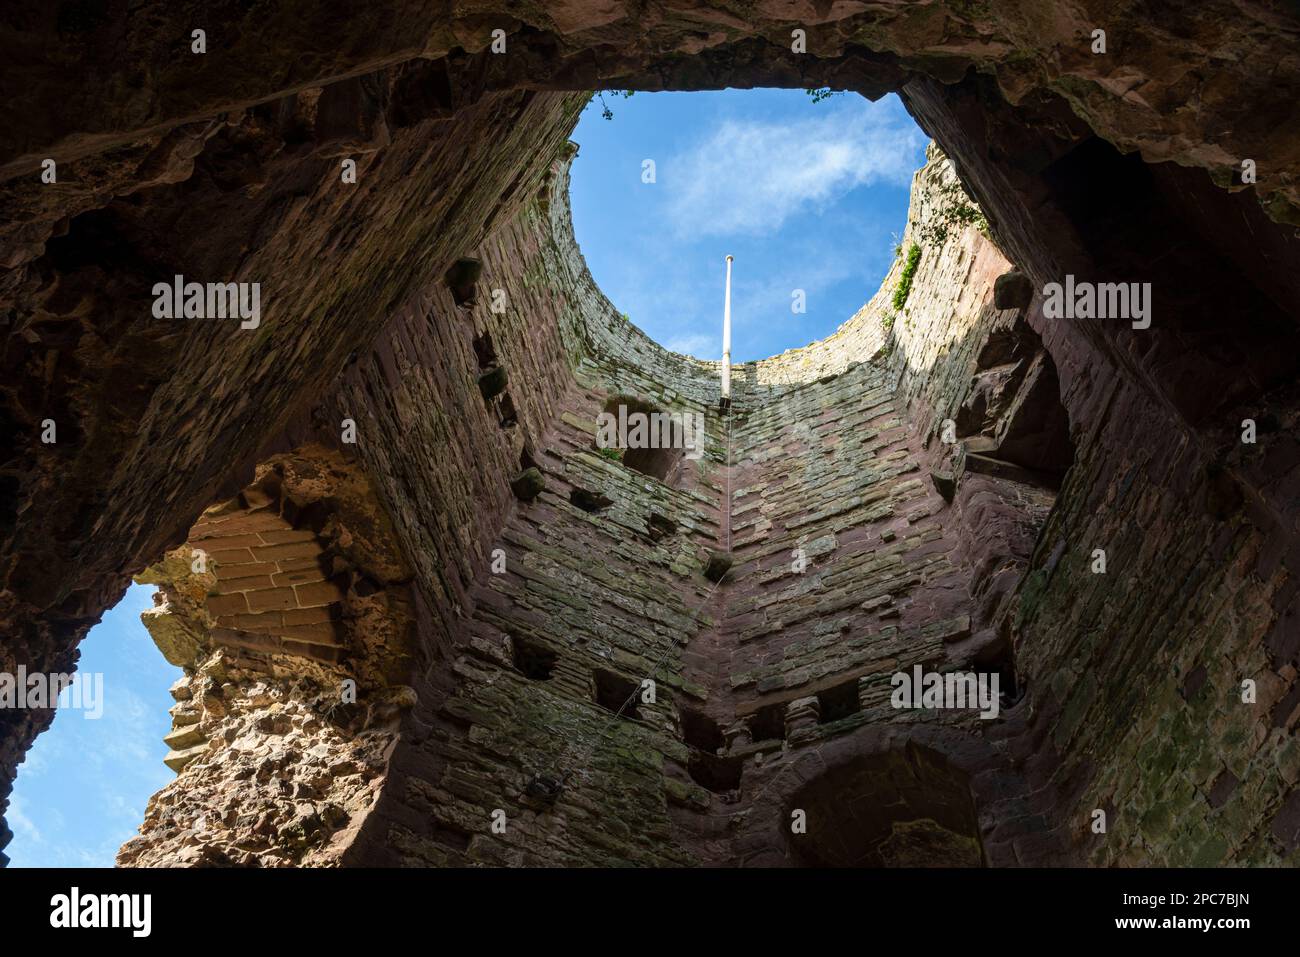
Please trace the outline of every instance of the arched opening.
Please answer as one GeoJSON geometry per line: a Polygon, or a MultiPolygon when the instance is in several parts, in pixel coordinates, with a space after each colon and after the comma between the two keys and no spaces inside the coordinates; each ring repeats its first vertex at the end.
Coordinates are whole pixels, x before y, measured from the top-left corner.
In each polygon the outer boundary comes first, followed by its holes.
{"type": "MultiPolygon", "coordinates": [[[[123,843],[116,861],[123,866],[150,866],[164,861],[188,865],[321,864],[336,862],[377,800],[400,713],[415,702],[409,682],[414,609],[409,570],[395,548],[391,529],[362,472],[337,452],[311,444],[268,458],[241,492],[204,510],[183,544],[136,577],[158,588],[155,605],[141,616],[158,651],[183,673],[171,688],[171,729],[162,737],[169,749],[162,762],[176,777],[150,798],[139,833],[123,843]]],[[[525,653],[523,664],[543,679],[552,659],[525,653]]]]}
{"type": "MultiPolygon", "coordinates": [[[[168,691],[182,676],[181,670],[160,656],[140,618],[153,607],[155,588],[133,583],[114,607],[107,611],[82,642],[73,684],[55,711],[50,728],[38,738],[19,767],[6,817],[14,836],[4,851],[13,867],[112,867],[119,848],[135,834],[144,809],[151,796],[175,776],[163,763],[169,749],[163,738],[173,729],[168,709],[174,702],[168,691]]],[[[0,728],[10,712],[0,708],[0,728]]]]}
{"type": "Polygon", "coordinates": [[[807,833],[790,833],[786,839],[794,860],[804,867],[983,867],[984,856],[975,807],[966,775],[931,748],[910,744],[898,749],[856,757],[830,769],[801,787],[789,801],[789,811],[804,811],[807,833]]]}
{"type": "Polygon", "coordinates": [[[626,395],[620,395],[607,400],[602,413],[615,428],[613,442],[598,436],[596,448],[608,452],[627,468],[671,485],[675,482],[689,445],[703,440],[701,436],[688,432],[692,427],[681,412],[668,412],[643,399],[626,395]]]}

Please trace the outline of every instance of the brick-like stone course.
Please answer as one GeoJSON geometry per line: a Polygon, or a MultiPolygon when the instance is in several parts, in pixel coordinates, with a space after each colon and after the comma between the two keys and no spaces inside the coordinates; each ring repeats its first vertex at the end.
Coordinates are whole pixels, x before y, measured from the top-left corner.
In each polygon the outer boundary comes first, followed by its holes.
{"type": "MultiPolygon", "coordinates": [[[[401,716],[415,701],[410,685],[414,606],[409,588],[410,572],[396,552],[393,535],[367,481],[337,453],[311,444],[263,462],[254,485],[205,513],[188,542],[142,576],[160,588],[157,605],[143,619],[168,659],[183,667],[186,675],[173,686],[172,730],[164,739],[171,749],[163,762],[179,776],[151,799],[140,834],[121,847],[119,865],[336,865],[373,809],[382,790],[401,716]],[[222,578],[221,567],[201,548],[229,540],[230,525],[258,539],[248,547],[310,546],[310,582],[296,587],[322,589],[299,604],[295,585],[249,587],[254,578],[222,578]],[[254,612],[230,615],[226,607],[247,600],[254,612]],[[240,814],[225,813],[233,794],[239,794],[240,814]],[[249,783],[274,779],[275,787],[250,788],[249,783]],[[338,571],[335,582],[323,580],[326,566],[338,571]]],[[[279,567],[303,564],[303,558],[284,558],[279,567]]]]}
{"type": "MultiPolygon", "coordinates": [[[[292,639],[302,644],[337,645],[337,629],[328,623],[337,619],[343,591],[325,578],[321,543],[310,529],[295,529],[289,521],[264,506],[256,508],[216,506],[196,526],[190,545],[203,551],[210,557],[217,582],[206,599],[206,608],[218,628],[292,639]],[[238,529],[237,534],[227,534],[227,529],[238,529]]],[[[333,651],[320,653],[333,657],[333,651]]]]}

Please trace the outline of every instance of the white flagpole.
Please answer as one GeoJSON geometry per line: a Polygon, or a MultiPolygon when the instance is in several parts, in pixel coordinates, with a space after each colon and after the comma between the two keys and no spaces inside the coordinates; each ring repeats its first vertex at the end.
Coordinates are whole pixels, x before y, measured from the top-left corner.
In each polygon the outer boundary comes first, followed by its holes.
{"type": "Polygon", "coordinates": [[[724,304],[724,311],[721,396],[720,405],[723,409],[730,405],[730,363],[731,341],[731,272],[733,257],[727,254],[726,259],[726,286],[724,304]]]}

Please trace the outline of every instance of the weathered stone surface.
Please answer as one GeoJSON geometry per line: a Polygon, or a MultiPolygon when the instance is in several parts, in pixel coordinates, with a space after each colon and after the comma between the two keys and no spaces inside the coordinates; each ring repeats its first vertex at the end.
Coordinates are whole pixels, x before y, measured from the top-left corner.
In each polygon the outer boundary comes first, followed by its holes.
{"type": "Polygon", "coordinates": [[[206,753],[208,749],[206,744],[195,746],[185,750],[170,750],[163,760],[165,765],[179,775],[187,767],[206,753]]]}
{"type": "Polygon", "coordinates": [[[957,481],[951,472],[940,470],[931,470],[930,476],[936,490],[946,502],[951,503],[956,491],[957,481]]]}
{"type": "Polygon", "coordinates": [[[999,309],[1023,309],[1029,307],[1034,294],[1032,282],[1025,274],[1014,270],[998,276],[994,288],[994,304],[999,309]]]}
{"type": "Polygon", "coordinates": [[[164,762],[179,778],[152,798],[139,834],[121,848],[118,864],[146,866],[197,862],[274,866],[337,863],[379,796],[399,716],[415,704],[410,681],[412,608],[408,570],[393,546],[393,535],[365,480],[337,453],[308,446],[262,464],[257,481],[232,500],[207,509],[186,543],[140,577],[160,588],[161,605],[144,616],[163,651],[172,633],[186,634],[185,677],[174,687],[173,730],[163,739],[171,749],[164,762]],[[270,566],[272,575],[223,578],[219,559],[237,540],[254,553],[269,549],[274,560],[236,568],[270,566]],[[284,610],[253,615],[221,610],[221,598],[249,596],[287,591],[290,605],[284,610]],[[349,580],[346,588],[329,586],[330,604],[320,605],[308,589],[325,582],[326,569],[349,580]],[[277,589],[269,579],[285,574],[300,584],[277,589]],[[195,572],[195,559],[202,554],[213,562],[206,571],[195,572]]]}
{"type": "MultiPolygon", "coordinates": [[[[1089,14],[950,4],[823,5],[733,12],[703,2],[653,13],[609,3],[519,6],[505,19],[512,55],[487,54],[489,6],[464,15],[381,4],[361,19],[258,6],[197,64],[178,44],[199,14],[182,3],[142,16],[68,17],[54,7],[0,38],[17,92],[0,105],[5,206],[0,421],[12,435],[0,473],[0,669],[72,670],[79,639],[138,571],[176,553],[214,500],[257,512],[274,494],[232,499],[272,457],[357,425],[356,459],[392,523],[383,536],[410,570],[415,667],[385,665],[385,722],[409,724],[346,788],[355,828],[324,807],[264,806],[278,834],[248,851],[187,835],[232,793],[230,749],[185,758],[203,788],[158,798],[128,862],[612,863],[788,863],[788,802],[859,786],[882,806],[908,793],[901,753],[938,794],[971,796],[937,832],[906,825],[858,833],[874,860],[901,863],[982,844],[985,863],[1291,863],[1296,852],[1297,472],[1300,240],[1276,224],[1297,218],[1297,21],[1268,4],[1213,1],[1153,34],[1144,7],[1107,11],[1108,54],[1091,53],[1089,14]],[[900,262],[872,301],[825,342],[738,369],[732,469],[716,453],[659,481],[596,453],[584,427],[611,396],[636,394],[709,415],[710,448],[720,447],[715,365],[668,355],[616,316],[584,271],[564,205],[565,135],[592,88],[701,88],[772,83],[900,93],[949,156],[918,173],[906,242],[941,220],[958,169],[996,241],[956,228],[925,250],[903,315],[884,323],[900,262]],[[1067,276],[1152,282],[1158,305],[1151,326],[998,315],[993,288],[1011,260],[1038,290],[1067,276]],[[889,673],[933,661],[1024,677],[995,733],[966,716],[924,721],[889,708],[889,673]],[[151,283],[180,275],[263,283],[260,329],[148,320],[151,283]],[[537,774],[583,774],[517,841],[484,842],[484,807],[510,806],[537,774]],[[680,730],[687,709],[722,727],[756,726],[754,749],[719,764],[680,730]],[[617,720],[593,698],[595,675],[620,688],[663,661],[659,703],[617,720]],[[512,306],[502,315],[446,288],[447,268],[473,257],[512,306]],[[507,654],[507,638],[531,640],[556,656],[551,679],[530,679],[507,654]],[[715,601],[698,579],[699,553],[725,544],[737,562],[715,601]],[[487,403],[476,386],[490,350],[514,383],[487,403]],[[527,510],[516,506],[509,480],[532,468],[547,480],[527,510]],[[1104,844],[1074,825],[1096,806],[1115,812],[1104,844]],[[962,476],[949,509],[923,479],[930,469],[962,476]],[[597,515],[570,502],[575,486],[611,500],[597,515]],[[808,24],[810,55],[789,53],[789,29],[808,24]],[[1245,673],[1264,693],[1249,707],[1232,695],[1245,673]],[[1265,425],[1258,443],[1240,441],[1243,418],[1265,425]],[[46,155],[59,161],[58,183],[38,181],[46,155]],[[1241,786],[1209,797],[1225,766],[1241,786]],[[1259,183],[1239,183],[1245,158],[1258,163],[1259,183]],[[782,741],[792,701],[797,710],[797,740],[782,741]],[[59,425],[57,444],[38,440],[47,417],[59,425]],[[340,180],[342,160],[357,159],[357,183],[340,180]],[[973,637],[945,640],[965,617],[973,637]]],[[[399,638],[390,629],[362,656],[326,622],[285,617],[335,604],[333,588],[282,564],[303,542],[272,542],[216,550],[216,602],[173,586],[156,616],[186,619],[160,642],[197,670],[176,727],[262,721],[265,687],[290,696],[289,725],[318,722],[316,690],[244,665],[225,694],[226,655],[307,662],[334,678],[399,638]]],[[[49,713],[2,714],[0,789],[49,713]]],[[[395,578],[353,577],[344,604],[391,591],[395,578]]],[[[350,563],[348,541],[331,537],[327,550],[350,563]]],[[[260,749],[282,721],[251,731],[260,749]]],[[[295,781],[320,769],[288,760],[295,781]]]]}
{"type": "Polygon", "coordinates": [[[1103,18],[1110,45],[1102,56],[1092,51],[1095,17],[1073,5],[1044,18],[1016,6],[948,4],[825,5],[813,3],[767,5],[742,13],[711,3],[690,3],[655,12],[652,30],[639,23],[640,7],[603,3],[485,5],[449,16],[422,5],[388,0],[358,19],[285,3],[212,28],[211,49],[193,61],[184,40],[203,15],[177,3],[143,21],[116,13],[87,17],[72,30],[54,11],[1,37],[8,61],[20,66],[0,126],[7,131],[1,170],[7,175],[34,170],[42,156],[81,157],[161,134],[185,122],[279,99],[313,83],[335,85],[349,113],[330,123],[331,139],[378,144],[395,120],[384,109],[394,99],[407,108],[434,93],[404,89],[392,93],[362,77],[392,63],[412,62],[415,75],[460,91],[471,64],[489,46],[493,24],[508,32],[507,55],[489,55],[480,66],[492,87],[689,89],[776,83],[857,87],[877,96],[916,71],[952,83],[972,69],[990,74],[1011,103],[1057,96],[1117,148],[1141,151],[1148,163],[1169,160],[1213,170],[1227,186],[1241,157],[1279,158],[1277,182],[1261,190],[1284,209],[1300,207],[1295,134],[1283,118],[1296,100],[1298,22],[1267,3],[1206,2],[1154,38],[1147,8],[1126,5],[1103,18]],[[791,28],[807,29],[809,56],[791,53],[791,28]],[[135,75],[132,63],[173,63],[170,69],[135,75]],[[282,61],[290,49],[298,66],[286,74],[282,61]],[[127,111],[116,91],[135,90],[127,111]],[[1284,105],[1275,115],[1263,105],[1284,105]]]}
{"type": "Polygon", "coordinates": [[[733,565],[733,558],[729,553],[714,551],[708,557],[704,570],[705,577],[716,583],[721,581],[733,565]]]}
{"type": "Polygon", "coordinates": [[[528,502],[536,498],[545,488],[545,478],[537,468],[532,467],[522,472],[511,481],[511,489],[515,496],[522,501],[528,502]]]}

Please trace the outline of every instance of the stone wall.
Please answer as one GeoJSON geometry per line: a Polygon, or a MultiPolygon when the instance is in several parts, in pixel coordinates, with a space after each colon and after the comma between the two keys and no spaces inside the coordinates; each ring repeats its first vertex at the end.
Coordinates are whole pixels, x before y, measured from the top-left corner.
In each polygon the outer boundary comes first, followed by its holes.
{"type": "Polygon", "coordinates": [[[1131,0],[1101,8],[1076,0],[1046,8],[1038,3],[898,2],[864,5],[801,0],[740,7],[697,0],[649,7],[620,0],[486,3],[435,8],[408,0],[382,0],[357,17],[281,0],[263,9],[219,16],[194,3],[168,3],[140,13],[40,11],[0,35],[15,67],[15,94],[4,107],[0,177],[35,170],[43,156],[78,158],[139,143],[199,118],[276,100],[316,84],[340,83],[338,128],[370,130],[372,118],[357,123],[346,109],[378,99],[375,88],[357,80],[393,64],[407,66],[426,103],[464,89],[715,89],[761,85],[850,88],[877,96],[921,74],[950,84],[973,72],[989,76],[1009,103],[1056,99],[1121,150],[1211,171],[1226,187],[1241,157],[1276,159],[1275,174],[1260,179],[1260,192],[1280,218],[1294,222],[1299,201],[1294,127],[1299,26],[1294,13],[1267,2],[1206,0],[1191,10],[1162,10],[1131,0]],[[196,24],[207,24],[208,52],[191,57],[187,41],[196,24]],[[487,53],[496,29],[506,33],[506,51],[487,53]],[[1093,50],[1098,28],[1106,33],[1105,54],[1093,50]],[[804,30],[804,53],[792,43],[794,29],[804,30]],[[120,90],[135,91],[124,105],[120,90]]]}
{"type": "MultiPolygon", "coordinates": [[[[418,686],[420,701],[394,760],[379,814],[352,853],[357,863],[687,863],[691,858],[670,831],[667,802],[688,800],[684,750],[677,738],[679,700],[701,692],[682,677],[681,648],[701,626],[696,616],[711,588],[701,574],[705,549],[716,544],[720,519],[717,421],[711,416],[704,456],[681,465],[666,484],[604,457],[595,448],[596,417],[612,397],[650,397],[667,410],[704,412],[710,385],[690,375],[691,360],[670,356],[620,319],[595,288],[572,242],[568,210],[568,149],[557,155],[544,193],[478,251],[483,264],[474,306],[457,307],[449,289],[431,291],[429,313],[454,319],[430,324],[453,339],[425,354],[457,357],[443,388],[459,389],[458,398],[431,406],[431,369],[426,362],[400,362],[385,392],[346,385],[336,407],[351,409],[370,432],[358,449],[383,475],[401,540],[425,561],[452,548],[450,567],[420,575],[430,607],[453,608],[445,642],[418,686]],[[483,398],[476,379],[502,369],[514,416],[501,420],[498,401],[483,398]],[[539,469],[546,487],[528,502],[516,502],[509,481],[526,466],[539,469]],[[596,693],[627,699],[626,683],[637,689],[636,717],[615,717],[596,693]],[[438,499],[426,472],[403,461],[418,456],[461,489],[438,499]],[[405,406],[400,421],[405,441],[392,441],[390,405],[405,406]],[[656,702],[639,703],[641,679],[656,680],[656,702]],[[494,811],[505,813],[505,834],[491,833],[494,811]],[[632,343],[626,350],[592,341],[605,337],[632,343]],[[470,509],[457,524],[453,501],[470,509]],[[445,466],[456,455],[463,464],[459,474],[445,466]]],[[[410,335],[398,326],[392,336],[405,347],[410,335]]]]}
{"type": "MultiPolygon", "coordinates": [[[[1297,558],[1290,531],[1278,525],[1267,504],[1214,461],[1218,455],[1272,462],[1274,481],[1295,489],[1297,405],[1280,395],[1254,413],[1277,415],[1280,429],[1259,439],[1268,449],[1243,448],[1238,427],[1215,450],[1202,448],[1190,429],[1150,414],[1155,400],[1136,385],[1118,380],[1103,385],[1076,363],[1062,363],[1067,402],[1090,427],[1036,552],[1032,572],[1017,598],[1016,657],[1040,682],[1035,704],[1062,760],[1049,777],[1065,801],[1064,825],[1085,858],[1097,864],[1270,865],[1295,862],[1300,836],[1295,654],[1297,558]],[[1093,834],[1089,826],[1093,809],[1107,811],[1108,834],[1093,834]],[[1097,548],[1105,551],[1106,574],[1094,574],[1097,548]],[[1244,701],[1242,682],[1256,684],[1254,697],[1244,701]]],[[[1050,346],[1054,329],[1043,321],[1050,346]]]]}
{"type": "Polygon", "coordinates": [[[1294,234],[1270,231],[1245,193],[1219,194],[1176,166],[1143,164],[1089,138],[1063,151],[1022,127],[1021,163],[1000,162],[985,145],[1007,121],[979,80],[939,89],[919,81],[904,92],[914,110],[953,147],[953,160],[985,209],[997,209],[992,229],[1037,290],[1066,277],[1151,283],[1153,310],[1149,329],[1121,320],[1049,319],[1037,291],[1023,317],[1051,356],[1071,428],[1075,459],[1028,565],[1028,578],[1007,608],[1007,636],[1029,690],[1027,765],[1078,859],[1098,863],[1202,865],[1295,863],[1298,836],[1294,727],[1300,569],[1294,517],[1300,467],[1296,436],[1297,298],[1290,282],[1300,249],[1294,234]],[[1242,441],[1247,419],[1265,424],[1254,442],[1242,441]],[[1097,811],[1106,813],[1106,833],[1094,832],[1097,811]],[[1018,195],[1015,211],[997,197],[1018,195]]]}
{"type": "Polygon", "coordinates": [[[173,687],[173,729],[165,739],[171,749],[165,760],[179,777],[151,799],[139,834],[120,849],[118,865],[292,866],[337,864],[378,799],[396,739],[399,715],[415,702],[408,682],[416,640],[410,571],[395,547],[395,537],[365,478],[337,452],[313,445],[272,457],[258,469],[258,479],[235,498],[207,509],[184,544],[138,578],[157,587],[156,606],[142,617],[165,658],[185,672],[173,687]]]}
{"type": "MultiPolygon", "coordinates": [[[[1093,460],[1091,496],[1116,495],[1151,448],[1179,466],[1157,516],[1181,529],[1180,494],[1213,498],[1219,516],[1240,491],[1259,568],[1234,576],[1252,602],[1269,589],[1271,606],[1244,626],[1285,688],[1296,663],[1294,394],[1300,241],[1279,223],[1296,221],[1299,25],[1275,4],[1214,1],[1181,11],[1066,3],[1044,19],[1042,4],[899,3],[762,5],[742,11],[705,2],[664,7],[574,3],[441,9],[383,2],[356,16],[278,2],[230,15],[179,3],[143,8],[44,8],[0,29],[0,44],[15,81],[0,151],[6,257],[0,265],[0,429],[7,433],[0,473],[0,668],[66,672],[76,666],[76,644],[137,573],[183,543],[204,508],[243,489],[293,424],[316,407],[334,434],[344,414],[329,397],[345,382],[339,405],[370,408],[386,438],[423,425],[389,390],[423,376],[420,408],[457,408],[414,444],[460,458],[445,473],[420,451],[364,451],[377,492],[390,508],[416,578],[424,666],[450,652],[486,549],[509,516],[508,480],[529,449],[479,427],[516,420],[539,447],[568,382],[545,375],[474,412],[479,333],[459,338],[434,289],[440,276],[532,201],[584,98],[591,88],[702,89],[757,85],[848,88],[873,97],[894,89],[945,150],[987,217],[997,245],[1039,288],[1066,275],[1155,281],[1165,320],[1146,335],[1117,324],[1045,324],[1034,307],[1007,329],[1026,355],[1037,355],[1030,328],[1053,363],[1078,449],[1088,440],[1147,443],[1093,460]],[[264,326],[242,336],[219,324],[149,321],[150,284],[174,276],[264,282],[264,326]],[[1247,448],[1233,438],[1249,411],[1269,425],[1270,439],[1247,448]],[[194,56],[182,41],[202,21],[209,52],[194,56]],[[486,50],[495,28],[506,30],[508,55],[486,50]],[[808,53],[791,51],[793,29],[807,29],[808,53]],[[1092,30],[1106,29],[1108,53],[1092,53],[1092,30]],[[359,181],[343,184],[340,165],[355,159],[359,181]],[[58,423],[58,443],[40,441],[46,419],[58,423]],[[58,161],[56,182],[39,178],[44,159],[58,161]],[[1258,182],[1242,181],[1242,160],[1258,164],[1258,182]]],[[[976,458],[931,444],[920,467],[953,482],[971,544],[992,520],[1019,557],[1033,522],[1011,535],[1022,496],[1001,482],[1031,426],[1013,414],[988,423],[976,458]]],[[[51,712],[0,713],[0,796],[51,712]]],[[[1022,382],[995,360],[972,393],[1050,412],[1022,383],[1051,383],[1041,356],[1022,382]]],[[[1000,607],[1020,557],[1001,571],[970,548],[961,561],[985,575],[1000,607]]],[[[570,368],[584,361],[571,336],[557,346],[542,306],[535,343],[570,368]]],[[[920,443],[943,415],[909,401],[920,443]]],[[[1071,803],[1089,771],[1083,761],[1056,788],[1071,803]]],[[[1285,836],[1294,806],[1276,790],[1260,807],[1277,808],[1285,836]]],[[[1068,581],[1050,602],[1060,623],[1073,613],[1068,581]]],[[[1165,628],[1159,648],[1182,647],[1183,631],[1165,628]]],[[[945,407],[970,371],[954,365],[945,407]]],[[[639,346],[659,383],[668,366],[639,346]]],[[[796,371],[772,382],[779,389],[802,382],[796,371]]],[[[642,372],[621,370],[630,394],[642,372]]],[[[842,371],[827,352],[822,375],[842,371]]],[[[689,362],[671,381],[690,382],[689,362]]]]}
{"type": "MultiPolygon", "coordinates": [[[[519,213],[476,250],[484,267],[469,293],[439,283],[397,316],[312,420],[356,423],[355,469],[372,476],[389,552],[413,557],[385,580],[410,583],[408,656],[361,686],[361,707],[385,714],[383,726],[330,723],[331,682],[385,651],[348,655],[345,581],[277,579],[310,569],[307,556],[261,550],[332,546],[300,532],[257,484],[203,516],[186,548],[211,547],[215,576],[186,592],[186,549],[161,573],[166,602],[188,610],[154,619],[160,646],[191,657],[194,677],[180,687],[174,735],[185,788],[161,792],[122,863],[605,864],[1281,863],[1293,854],[1294,678],[1276,611],[1292,592],[1282,557],[1245,518],[1253,504],[1231,478],[1203,490],[1204,518],[1185,516],[1188,492],[1133,484],[1143,468],[1184,469],[1166,419],[1097,414],[1141,385],[1117,376],[1107,399],[1078,386],[1089,367],[1031,301],[995,303],[995,281],[1013,267],[975,227],[933,231],[960,197],[954,167],[935,149],[917,175],[900,255],[877,294],[828,340],[734,369],[731,409],[717,407],[717,365],[666,352],[618,315],[587,274],[569,220],[567,147],[519,213]],[[699,461],[681,460],[660,481],[595,448],[596,415],[620,402],[705,416],[708,435],[699,461]],[[919,667],[999,676],[999,717],[892,707],[890,676],[919,667]],[[234,813],[232,800],[268,801],[230,783],[249,755],[268,756],[293,779],[314,781],[304,801],[269,800],[262,816],[234,813]],[[291,659],[337,669],[303,687],[264,662],[291,659]],[[922,248],[907,303],[891,303],[911,244],[922,248]],[[316,743],[288,760],[277,742],[292,727],[316,743]],[[212,685],[225,688],[226,713],[193,706],[212,685]],[[719,583],[704,574],[719,549],[733,562],[719,583]],[[1141,462],[1114,462],[1108,448],[1147,449],[1141,462]],[[1241,677],[1257,682],[1256,703],[1238,704],[1241,677]],[[1094,547],[1107,549],[1107,573],[1093,574],[1094,547]],[[1092,833],[1095,809],[1107,812],[1107,833],[1092,833]],[[802,812],[808,833],[791,833],[792,815],[802,812]],[[1147,580],[1130,563],[1171,573],[1147,580]],[[541,489],[515,481],[531,467],[541,489]]],[[[1237,452],[1232,468],[1268,470],[1237,452]]]]}
{"type": "MultiPolygon", "coordinates": [[[[485,263],[522,262],[522,278],[489,279],[527,310],[537,353],[569,357],[576,379],[552,408],[553,427],[518,443],[545,476],[546,490],[505,522],[503,574],[479,565],[468,629],[420,697],[418,745],[394,763],[408,769],[354,852],[365,862],[779,862],[827,859],[784,836],[795,801],[813,804],[822,822],[837,813],[814,781],[857,781],[855,769],[876,762],[889,783],[878,802],[898,793],[969,794],[969,808],[939,809],[913,798],[914,817],[865,830],[863,860],[924,861],[934,847],[976,847],[983,863],[1201,862],[1220,845],[1241,862],[1281,862],[1288,852],[1289,668],[1256,667],[1261,702],[1244,710],[1221,704],[1222,734],[1195,747],[1159,744],[1190,698],[1223,674],[1196,666],[1197,644],[1144,620],[1147,586],[1126,577],[1135,599],[1115,603],[1112,578],[1091,575],[1092,538],[1060,544],[1067,515],[1105,521],[1094,495],[1127,495],[1127,483],[1085,477],[1133,436],[1102,436],[1095,423],[1133,430],[1081,401],[1077,356],[1058,371],[1050,347],[1061,338],[1034,307],[996,308],[992,286],[1011,265],[973,228],[924,247],[911,297],[885,328],[901,259],[871,302],[826,344],[738,367],[730,419],[715,412],[714,365],[664,353],[615,313],[585,273],[568,229],[562,163],[549,198],[484,248],[485,263]],[[707,457],[668,489],[592,452],[593,416],[618,395],[708,415],[707,457]],[[886,677],[914,663],[997,672],[1004,686],[1002,721],[892,710],[886,677]],[[1141,632],[1145,670],[1169,655],[1177,701],[1149,693],[1130,654],[1096,665],[1125,698],[1102,700],[1087,673],[1059,672],[1055,662],[1094,628],[1069,622],[1090,591],[1120,629],[1141,632]],[[613,718],[597,701],[603,682],[627,689],[655,674],[659,698],[634,718],[613,718]],[[1163,753],[1200,782],[1185,792],[1132,773],[1163,753]],[[713,591],[701,575],[707,552],[729,540],[736,565],[713,591]],[[1177,793],[1188,803],[1165,845],[1147,833],[1177,793]],[[1124,743],[1124,757],[1099,763],[1091,735],[1124,743]],[[1242,838],[1220,838],[1209,815],[1237,814],[1242,838]],[[1109,837],[1091,834],[1094,809],[1108,810],[1109,837]],[[1236,798],[1230,784],[1253,772],[1259,782],[1236,798]],[[940,818],[951,823],[917,836],[911,824],[940,818]],[[520,829],[490,832],[495,809],[520,829]],[[549,662],[551,678],[528,677],[537,661],[549,662]],[[555,322],[555,343],[535,335],[555,322]],[[961,441],[942,439],[946,419],[961,441]]],[[[1207,599],[1230,592],[1235,571],[1181,538],[1159,546],[1193,567],[1177,587],[1207,599]]],[[[1218,626],[1261,652],[1279,621],[1267,598],[1288,581],[1274,556],[1275,583],[1218,626]]],[[[936,155],[918,176],[905,247],[917,237],[954,171],[936,155]]],[[[478,312],[493,340],[509,341],[516,316],[478,312]]],[[[497,477],[502,496],[514,463],[497,477]]],[[[1249,535],[1231,541],[1255,554],[1249,535]]]]}
{"type": "MultiPolygon", "coordinates": [[[[519,92],[488,96],[465,108],[399,93],[405,71],[397,67],[325,94],[318,87],[211,121],[195,122],[156,143],[137,143],[74,173],[68,165],[55,190],[66,214],[57,237],[26,220],[43,237],[0,277],[7,298],[0,427],[10,438],[0,472],[4,586],[0,593],[1,667],[45,672],[75,670],[76,644],[137,573],[183,543],[203,509],[238,492],[284,435],[363,358],[385,324],[418,302],[420,290],[532,193],[544,172],[533,163],[537,148],[559,148],[586,96],[519,92]],[[152,316],[151,283],[174,276],[260,282],[263,315],[257,329],[241,330],[236,320],[172,321],[152,316]],[[341,180],[342,157],[357,160],[357,183],[341,180]],[[56,422],[57,442],[41,442],[45,420],[56,422]],[[536,139],[526,131],[529,118],[550,131],[536,139]]],[[[0,794],[7,794],[17,763],[53,712],[31,710],[0,714],[0,794]]]]}
{"type": "MultiPolygon", "coordinates": [[[[355,863],[775,863],[797,859],[776,816],[811,771],[852,764],[871,754],[898,770],[925,754],[929,770],[969,797],[969,831],[958,836],[982,861],[1016,863],[1011,838],[1042,829],[1023,809],[994,816],[992,806],[1024,787],[970,713],[929,716],[890,709],[888,675],[912,664],[965,668],[988,646],[977,641],[959,559],[961,528],[922,463],[924,452],[895,395],[889,331],[880,320],[894,279],[829,341],[735,369],[731,412],[719,412],[717,365],[667,353],[619,315],[591,280],[573,238],[567,199],[568,156],[555,160],[548,190],[478,252],[483,263],[474,306],[458,307],[447,288],[429,292],[429,314],[452,318],[421,326],[453,340],[435,355],[458,356],[459,404],[417,405],[413,397],[430,394],[430,366],[402,359],[414,336],[401,324],[391,331],[395,360],[384,392],[346,385],[338,402],[373,432],[358,447],[383,472],[398,536],[408,548],[427,555],[426,536],[458,543],[475,583],[452,603],[464,620],[430,662],[379,805],[348,858],[355,863]],[[400,458],[457,456],[468,452],[501,463],[479,500],[503,501],[516,470],[536,467],[545,487],[508,511],[497,539],[482,545],[447,523],[446,508],[423,510],[414,496],[431,491],[400,458]],[[620,400],[706,417],[707,443],[699,461],[684,461],[662,482],[596,450],[596,416],[620,400]],[[474,393],[483,358],[502,370],[517,416],[502,426],[496,403],[474,393]],[[730,547],[735,563],[719,585],[703,575],[710,553],[730,547]],[[458,408],[468,415],[426,440],[426,429],[458,408]],[[793,549],[805,550],[807,570],[790,571],[793,549]],[[373,411],[409,402],[401,417],[373,411]],[[654,680],[653,702],[642,697],[646,678],[654,680]],[[476,436],[457,445],[455,428],[476,436]],[[407,441],[388,437],[399,422],[407,441]]],[[[973,302],[976,316],[990,314],[991,279],[1005,263],[978,234],[958,232],[927,254],[944,263],[981,255],[987,263],[973,292],[955,266],[925,273],[919,280],[914,320],[946,329],[973,302]]],[[[447,570],[417,577],[431,606],[446,601],[447,570]]],[[[947,166],[937,153],[916,187],[916,203],[930,202],[930,180],[947,166]]],[[[1045,511],[1037,499],[1020,518],[1034,529],[1045,511]]],[[[894,846],[891,860],[924,860],[894,846]]]]}

